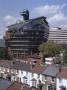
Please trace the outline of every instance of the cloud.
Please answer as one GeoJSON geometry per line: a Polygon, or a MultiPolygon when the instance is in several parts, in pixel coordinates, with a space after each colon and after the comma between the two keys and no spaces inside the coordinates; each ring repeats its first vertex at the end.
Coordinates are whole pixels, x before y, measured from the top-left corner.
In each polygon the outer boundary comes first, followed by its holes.
{"type": "MultiPolygon", "coordinates": [[[[33,9],[30,13],[30,17],[33,18],[41,16],[46,16],[47,18],[47,20],[50,26],[57,26],[61,25],[59,26],[64,25],[67,23],[67,16],[64,15],[63,10],[65,8],[66,4],[65,3],[61,5],[46,5],[37,7],[33,9]]],[[[16,17],[9,15],[8,15],[4,17],[4,22],[5,20],[6,25],[8,25],[16,23],[16,21],[22,20],[24,19],[22,17],[22,19],[19,17],[16,18],[16,17]],[[20,20],[18,20],[18,19],[19,19],[20,20]]]]}
{"type": "Polygon", "coordinates": [[[61,11],[66,5],[67,4],[64,4],[60,5],[46,5],[34,8],[31,12],[31,16],[33,17],[42,16],[50,16],[55,14],[61,11]]]}
{"type": "Polygon", "coordinates": [[[67,23],[67,16],[64,15],[63,10],[65,8],[66,4],[65,3],[61,5],[47,5],[41,6],[34,8],[31,12],[31,16],[30,14],[31,18],[33,17],[34,18],[40,16],[46,16],[48,21],[51,27],[52,26],[56,26],[59,25],[57,26],[62,25],[67,23]]]}
{"type": "Polygon", "coordinates": [[[8,15],[4,17],[4,22],[5,20],[6,25],[10,25],[15,23],[17,19],[14,17],[10,15],[8,15]]]}
{"type": "Polygon", "coordinates": [[[4,23],[5,21],[6,26],[9,25],[16,23],[20,22],[18,21],[23,21],[23,18],[19,17],[15,17],[10,15],[6,15],[4,18],[4,23]]]}
{"type": "Polygon", "coordinates": [[[57,23],[58,21],[58,23],[63,21],[63,22],[67,21],[67,17],[61,12],[59,13],[58,13],[53,16],[49,18],[48,17],[48,22],[51,23],[57,23]]]}

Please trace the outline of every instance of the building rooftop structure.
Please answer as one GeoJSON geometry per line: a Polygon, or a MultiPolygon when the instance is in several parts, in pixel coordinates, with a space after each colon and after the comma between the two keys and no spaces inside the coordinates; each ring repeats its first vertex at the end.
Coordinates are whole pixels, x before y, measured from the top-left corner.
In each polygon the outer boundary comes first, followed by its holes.
{"type": "Polygon", "coordinates": [[[59,73],[58,71],[58,75],[56,75],[60,78],[64,78],[67,79],[67,67],[61,67],[59,73]]]}
{"type": "Polygon", "coordinates": [[[38,88],[34,87],[30,87],[29,85],[20,83],[16,81],[15,81],[5,90],[38,90],[38,88]]]}
{"type": "Polygon", "coordinates": [[[56,77],[57,73],[58,73],[58,69],[59,69],[57,65],[51,65],[47,67],[43,73],[43,75],[51,76],[56,77]]]}
{"type": "Polygon", "coordinates": [[[7,80],[1,79],[0,77],[0,90],[6,90],[8,86],[9,87],[12,83],[12,82],[7,80]]]}
{"type": "MultiPolygon", "coordinates": [[[[15,58],[22,59],[32,55],[32,54],[40,52],[38,51],[38,47],[43,41],[46,42],[48,40],[49,28],[48,22],[47,22],[45,17],[43,16],[41,17],[40,17],[33,19],[27,19],[26,21],[26,19],[22,22],[17,23],[9,26],[7,28],[9,29],[6,31],[5,38],[6,44],[8,51],[13,58],[15,58]]],[[[25,13],[24,11],[23,15],[25,13]]]]}
{"type": "Polygon", "coordinates": [[[45,66],[35,65],[31,64],[18,61],[12,61],[4,60],[0,60],[0,66],[11,69],[21,70],[30,72],[35,73],[39,73],[40,74],[44,71],[46,67],[45,66]]]}
{"type": "Polygon", "coordinates": [[[22,90],[20,89],[24,90],[20,87],[22,87],[22,83],[20,83],[16,81],[14,82],[8,87],[7,88],[6,90],[22,90]]]}

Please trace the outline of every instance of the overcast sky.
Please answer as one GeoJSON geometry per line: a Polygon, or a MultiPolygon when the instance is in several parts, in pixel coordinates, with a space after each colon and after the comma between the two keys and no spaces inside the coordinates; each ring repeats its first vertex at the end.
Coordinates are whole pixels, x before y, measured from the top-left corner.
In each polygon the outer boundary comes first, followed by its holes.
{"type": "Polygon", "coordinates": [[[39,16],[43,16],[47,17],[47,21],[49,22],[50,27],[56,27],[60,26],[58,27],[67,26],[67,0],[0,0],[0,38],[2,38],[6,29],[5,29],[7,25],[10,25],[16,22],[17,20],[23,18],[20,16],[20,12],[26,9],[28,9],[30,12],[30,18],[34,18],[39,16]]]}

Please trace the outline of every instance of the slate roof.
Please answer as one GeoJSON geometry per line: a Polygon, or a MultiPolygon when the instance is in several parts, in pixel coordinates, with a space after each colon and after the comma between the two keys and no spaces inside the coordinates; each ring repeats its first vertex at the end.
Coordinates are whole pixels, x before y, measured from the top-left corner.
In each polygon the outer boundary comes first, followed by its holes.
{"type": "Polygon", "coordinates": [[[38,88],[32,86],[31,88],[29,85],[20,83],[16,81],[12,83],[6,90],[22,90],[20,89],[25,90],[38,90],[38,88]]]}
{"type": "Polygon", "coordinates": [[[12,83],[6,90],[21,90],[21,84],[18,82],[16,81],[12,83]]]}
{"type": "Polygon", "coordinates": [[[33,72],[35,72],[39,74],[40,74],[44,73],[42,72],[46,70],[46,66],[35,65],[35,67],[30,70],[33,72]]]}
{"type": "Polygon", "coordinates": [[[17,81],[12,82],[7,80],[1,79],[0,80],[0,90],[21,90],[21,88],[22,86],[22,90],[38,90],[38,89],[32,86],[31,88],[29,85],[20,83],[17,81]]]}
{"type": "Polygon", "coordinates": [[[58,72],[58,66],[56,65],[50,65],[52,66],[48,66],[42,74],[45,75],[49,76],[56,77],[56,76],[58,72]]]}
{"type": "Polygon", "coordinates": [[[2,66],[8,68],[16,69],[21,70],[26,70],[26,71],[30,70],[30,64],[25,64],[19,61],[12,61],[4,60],[0,60],[0,66],[2,66]]]}
{"type": "Polygon", "coordinates": [[[0,78],[0,90],[5,90],[13,83],[11,81],[5,80],[0,78]]]}
{"type": "MultiPolygon", "coordinates": [[[[21,28],[29,30],[27,29],[31,30],[32,29],[36,29],[38,24],[40,28],[40,25],[44,27],[45,28],[43,23],[41,23],[38,21],[36,20],[40,20],[43,19],[45,24],[49,25],[48,24],[48,22],[47,22],[45,17],[43,16],[41,17],[39,17],[34,19],[26,20],[28,21],[17,23],[6,27],[10,30],[9,31],[14,29],[12,28],[16,28],[17,30],[21,28]]],[[[39,30],[39,29],[38,28],[38,30],[39,30]]]]}
{"type": "Polygon", "coordinates": [[[7,68],[15,69],[19,70],[26,71],[34,73],[38,73],[41,74],[45,69],[45,67],[43,66],[38,65],[37,67],[37,65],[32,68],[32,65],[31,65],[27,63],[27,64],[20,61],[12,61],[4,60],[0,60],[0,66],[7,68]]]}
{"type": "Polygon", "coordinates": [[[67,67],[61,67],[61,70],[58,72],[57,77],[64,78],[66,78],[67,80],[67,67]]]}

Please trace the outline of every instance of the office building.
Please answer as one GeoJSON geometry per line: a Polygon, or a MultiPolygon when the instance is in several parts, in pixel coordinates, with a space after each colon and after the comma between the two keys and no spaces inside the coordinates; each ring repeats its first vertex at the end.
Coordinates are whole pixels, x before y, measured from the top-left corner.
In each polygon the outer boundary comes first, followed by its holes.
{"type": "Polygon", "coordinates": [[[49,40],[50,40],[60,44],[67,44],[67,28],[50,28],[49,35],[48,41],[49,40]]]}
{"type": "Polygon", "coordinates": [[[11,56],[15,58],[22,59],[27,57],[35,53],[38,53],[38,48],[40,44],[44,41],[45,43],[48,39],[49,31],[49,27],[48,22],[47,22],[45,17],[40,17],[33,19],[29,19],[29,12],[28,10],[21,13],[22,17],[23,15],[24,21],[20,21],[19,23],[14,24],[7,27],[8,29],[5,34],[5,40],[8,51],[11,56]]]}

